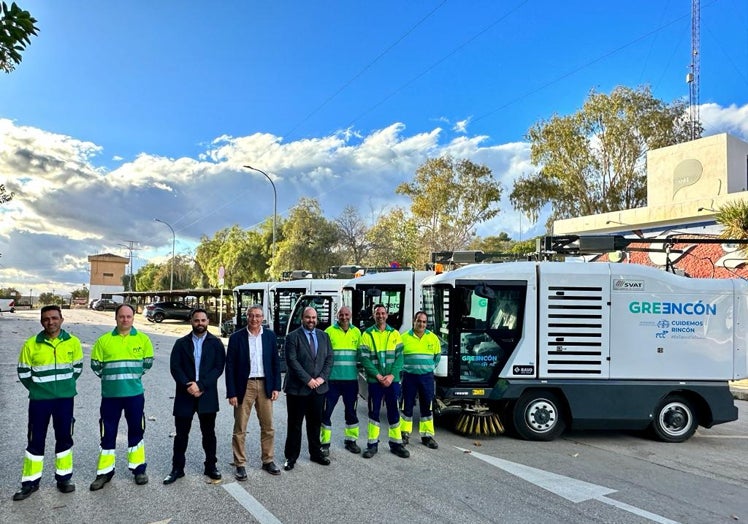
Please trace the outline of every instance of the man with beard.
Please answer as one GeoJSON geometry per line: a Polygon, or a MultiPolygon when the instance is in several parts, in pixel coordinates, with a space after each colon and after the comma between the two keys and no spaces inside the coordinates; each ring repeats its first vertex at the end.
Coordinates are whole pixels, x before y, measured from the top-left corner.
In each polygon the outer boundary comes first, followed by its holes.
{"type": "Polygon", "coordinates": [[[185,456],[194,413],[198,414],[202,438],[202,446],[205,453],[204,474],[214,480],[220,480],[222,476],[217,467],[215,421],[219,407],[217,381],[224,371],[225,359],[225,351],[222,341],[208,331],[209,320],[206,309],[196,308],[191,313],[190,320],[192,327],[192,332],[176,341],[171,352],[170,365],[171,374],[176,383],[173,414],[175,418],[176,433],[173,446],[172,470],[163,480],[163,484],[170,484],[184,476],[185,456]]]}

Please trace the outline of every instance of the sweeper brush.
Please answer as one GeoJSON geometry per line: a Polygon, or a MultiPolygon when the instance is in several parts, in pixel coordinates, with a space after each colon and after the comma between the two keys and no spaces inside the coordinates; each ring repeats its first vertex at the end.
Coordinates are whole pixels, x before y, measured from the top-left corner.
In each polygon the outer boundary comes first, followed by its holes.
{"type": "Polygon", "coordinates": [[[467,436],[495,436],[504,433],[505,430],[497,413],[492,412],[489,408],[481,404],[476,405],[464,408],[460,414],[456,426],[456,431],[467,436]]]}

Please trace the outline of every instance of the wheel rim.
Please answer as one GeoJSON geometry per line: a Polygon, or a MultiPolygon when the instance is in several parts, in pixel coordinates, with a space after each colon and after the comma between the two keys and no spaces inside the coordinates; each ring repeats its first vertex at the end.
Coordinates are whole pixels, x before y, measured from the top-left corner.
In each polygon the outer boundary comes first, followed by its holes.
{"type": "Polygon", "coordinates": [[[679,437],[687,433],[690,429],[693,420],[693,416],[689,407],[681,402],[670,402],[661,408],[658,418],[659,426],[666,435],[673,437],[679,437]]]}
{"type": "Polygon", "coordinates": [[[536,399],[529,404],[525,412],[525,419],[528,427],[537,433],[545,433],[550,431],[556,426],[558,419],[557,407],[551,402],[546,399],[536,399]]]}

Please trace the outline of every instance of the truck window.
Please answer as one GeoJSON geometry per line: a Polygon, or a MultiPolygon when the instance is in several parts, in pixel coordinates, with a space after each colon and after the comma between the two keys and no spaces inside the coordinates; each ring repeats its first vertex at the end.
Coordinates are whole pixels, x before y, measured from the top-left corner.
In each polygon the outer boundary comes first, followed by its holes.
{"type": "Polygon", "coordinates": [[[483,383],[494,384],[498,376],[521,337],[521,313],[524,309],[526,285],[497,283],[474,286],[465,286],[460,289],[464,297],[465,310],[460,317],[460,335],[459,382],[464,383],[483,383]]]}

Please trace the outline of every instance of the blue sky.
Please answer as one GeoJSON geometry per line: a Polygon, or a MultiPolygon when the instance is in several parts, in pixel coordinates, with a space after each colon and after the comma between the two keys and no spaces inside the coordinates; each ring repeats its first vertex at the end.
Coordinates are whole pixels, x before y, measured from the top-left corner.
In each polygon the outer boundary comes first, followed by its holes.
{"type": "MultiPolygon", "coordinates": [[[[0,78],[0,180],[17,193],[12,205],[3,206],[0,227],[0,284],[27,290],[72,289],[87,281],[87,255],[102,252],[126,253],[119,244],[126,240],[139,241],[135,269],[150,258],[171,254],[171,232],[152,218],[167,220],[177,232],[177,251],[188,253],[199,239],[233,223],[249,228],[272,214],[272,191],[264,178],[241,169],[250,163],[272,174],[278,190],[278,211],[284,215],[300,196],[318,197],[327,216],[336,217],[345,205],[354,204],[370,220],[403,201],[393,190],[427,158],[447,153],[489,165],[509,194],[514,178],[533,171],[524,135],[536,121],[579,109],[591,89],[609,93],[616,85],[650,85],[656,97],[669,101],[689,95],[685,79],[690,58],[690,1],[684,0],[605,2],[570,0],[363,2],[302,1],[126,2],[28,0],[19,3],[37,18],[40,30],[16,71],[0,78]]],[[[702,0],[700,101],[707,134],[729,132],[748,141],[748,3],[743,0],[702,0]]],[[[506,231],[516,239],[543,231],[514,212],[504,198],[500,217],[478,229],[482,236],[506,231]]]]}

